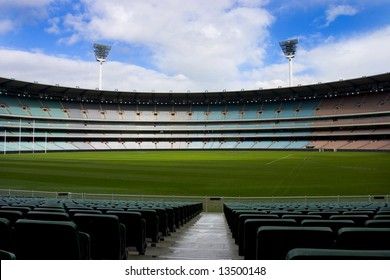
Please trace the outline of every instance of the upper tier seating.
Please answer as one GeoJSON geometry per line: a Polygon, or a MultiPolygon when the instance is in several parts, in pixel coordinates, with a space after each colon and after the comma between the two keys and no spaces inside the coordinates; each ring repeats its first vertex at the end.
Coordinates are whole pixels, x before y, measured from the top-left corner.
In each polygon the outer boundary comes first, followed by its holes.
{"type": "Polygon", "coordinates": [[[0,94],[0,146],[3,153],[11,152],[79,150],[135,150],[198,149],[306,149],[331,150],[390,150],[390,95],[387,91],[371,92],[365,91],[364,93],[322,97],[305,98],[251,102],[195,104],[144,103],[129,104],[110,102],[98,102],[54,99],[30,97],[19,94],[0,94]]]}

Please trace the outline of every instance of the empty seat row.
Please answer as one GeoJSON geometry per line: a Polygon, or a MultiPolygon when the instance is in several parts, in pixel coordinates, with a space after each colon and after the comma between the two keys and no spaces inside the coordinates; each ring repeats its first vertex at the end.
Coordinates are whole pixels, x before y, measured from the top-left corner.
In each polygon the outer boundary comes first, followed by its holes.
{"type": "MultiPolygon", "coordinates": [[[[168,234],[202,211],[202,205],[198,203],[183,203],[183,207],[147,209],[115,209],[110,207],[99,209],[81,205],[75,206],[50,207],[27,205],[3,205],[0,209],[0,226],[2,239],[0,243],[0,250],[13,254],[19,259],[126,259],[129,248],[134,247],[140,254],[144,254],[147,246],[147,241],[156,243],[168,234]],[[60,247],[56,245],[63,239],[69,239],[72,245],[60,247]],[[62,232],[66,237],[59,234],[61,227],[65,228],[62,232]],[[36,253],[39,247],[40,253],[36,253]],[[62,252],[67,249],[66,254],[62,252]]],[[[4,254],[5,259],[10,255],[4,254]]]]}
{"type": "Polygon", "coordinates": [[[295,248],[333,249],[368,250],[385,250],[390,251],[390,228],[341,228],[337,233],[337,237],[329,227],[305,227],[283,226],[261,226],[257,231],[256,254],[256,259],[271,260],[286,259],[289,251],[295,248]]]}
{"type": "Polygon", "coordinates": [[[321,209],[321,211],[310,211],[313,209],[298,210],[294,207],[282,207],[278,204],[278,210],[266,207],[255,208],[244,205],[236,206],[224,205],[224,211],[227,222],[231,230],[232,235],[239,247],[239,254],[246,259],[284,259],[288,251],[297,247],[304,248],[351,249],[390,249],[390,245],[384,245],[383,236],[389,236],[390,228],[390,217],[386,211],[387,205],[370,209],[358,209],[343,209],[321,209]],[[382,232],[383,237],[375,239],[383,240],[376,244],[374,242],[368,243],[364,246],[356,246],[356,241],[350,241],[354,238],[346,238],[350,232],[356,235],[361,231],[367,235],[382,232]],[[347,246],[345,240],[349,240],[351,244],[347,246]]]}

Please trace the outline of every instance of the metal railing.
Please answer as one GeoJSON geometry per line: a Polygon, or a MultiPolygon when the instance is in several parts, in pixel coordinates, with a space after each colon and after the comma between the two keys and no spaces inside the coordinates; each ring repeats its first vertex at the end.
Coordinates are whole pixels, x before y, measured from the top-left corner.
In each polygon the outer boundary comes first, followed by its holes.
{"type": "Polygon", "coordinates": [[[159,195],[141,195],[119,194],[76,193],[74,192],[55,192],[31,190],[0,189],[0,196],[35,198],[46,198],[70,200],[94,200],[117,201],[122,201],[126,200],[133,201],[137,201],[170,202],[199,202],[203,203],[203,208],[205,212],[223,212],[223,203],[280,203],[297,202],[301,203],[320,202],[390,202],[390,194],[380,195],[367,195],[341,196],[337,195],[333,196],[289,196],[251,197],[246,197],[192,196],[179,196],[171,195],[167,196],[159,195]]]}

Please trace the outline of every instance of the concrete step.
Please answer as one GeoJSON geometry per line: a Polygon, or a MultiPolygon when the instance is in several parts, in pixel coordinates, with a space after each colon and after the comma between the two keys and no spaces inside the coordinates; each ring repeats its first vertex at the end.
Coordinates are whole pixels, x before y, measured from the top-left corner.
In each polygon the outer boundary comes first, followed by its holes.
{"type": "Polygon", "coordinates": [[[196,259],[205,260],[242,259],[238,254],[238,247],[235,243],[223,214],[219,213],[202,213],[169,236],[165,237],[164,241],[160,241],[155,247],[148,246],[146,250],[146,254],[142,256],[130,251],[128,259],[132,260],[143,259],[187,260],[196,259]]]}

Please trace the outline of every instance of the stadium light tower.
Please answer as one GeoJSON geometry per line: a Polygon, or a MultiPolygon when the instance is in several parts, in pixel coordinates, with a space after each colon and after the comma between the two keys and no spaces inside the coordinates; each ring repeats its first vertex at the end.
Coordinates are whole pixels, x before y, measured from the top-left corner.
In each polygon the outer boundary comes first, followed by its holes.
{"type": "Polygon", "coordinates": [[[279,44],[286,58],[289,59],[289,86],[291,87],[293,82],[292,65],[292,59],[295,57],[297,45],[298,43],[298,39],[290,39],[288,40],[280,41],[279,44]]]}
{"type": "Polygon", "coordinates": [[[102,68],[103,62],[105,62],[109,53],[111,49],[111,46],[96,43],[95,42],[93,46],[96,59],[99,63],[100,64],[99,69],[99,90],[103,89],[102,88],[102,68]]]}

